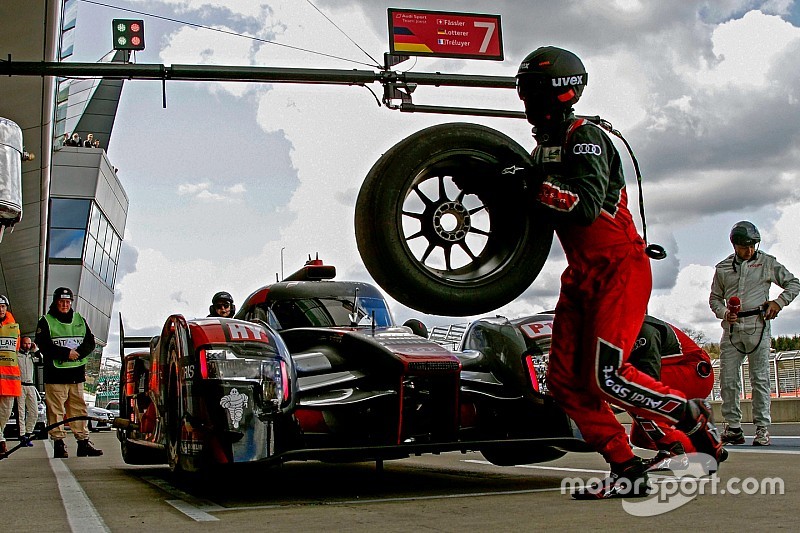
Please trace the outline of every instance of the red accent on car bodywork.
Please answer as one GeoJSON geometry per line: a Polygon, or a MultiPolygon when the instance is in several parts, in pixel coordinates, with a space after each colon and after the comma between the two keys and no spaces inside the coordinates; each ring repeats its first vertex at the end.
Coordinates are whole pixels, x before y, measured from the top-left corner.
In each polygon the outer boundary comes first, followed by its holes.
{"type": "Polygon", "coordinates": [[[472,403],[465,403],[460,406],[460,426],[462,429],[476,427],[478,419],[475,405],[472,403]]]}
{"type": "Polygon", "coordinates": [[[290,392],[289,375],[286,363],[285,361],[281,360],[280,365],[281,372],[282,392],[282,398],[283,402],[288,402],[290,398],[290,392]]]}
{"type": "Polygon", "coordinates": [[[208,379],[208,369],[206,351],[205,349],[201,349],[199,353],[199,361],[200,371],[202,379],[208,379]]]}
{"type": "Polygon", "coordinates": [[[322,411],[298,408],[294,414],[303,432],[324,433],[330,432],[330,429],[325,421],[322,411]]]}
{"type": "Polygon", "coordinates": [[[534,363],[533,361],[533,357],[529,355],[530,356],[525,357],[525,361],[532,387],[538,393],[540,390],[534,363]]]}
{"type": "Polygon", "coordinates": [[[267,296],[269,292],[269,287],[264,287],[251,295],[248,299],[246,303],[252,306],[265,303],[267,300],[267,296]]]}

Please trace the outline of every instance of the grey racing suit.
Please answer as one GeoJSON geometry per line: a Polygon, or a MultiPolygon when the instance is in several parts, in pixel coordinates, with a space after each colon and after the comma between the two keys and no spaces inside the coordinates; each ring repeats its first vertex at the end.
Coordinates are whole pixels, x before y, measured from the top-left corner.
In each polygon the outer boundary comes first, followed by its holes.
{"type": "Polygon", "coordinates": [[[731,324],[724,320],[727,312],[727,302],[736,295],[741,301],[741,312],[757,309],[769,300],[770,287],[773,283],[785,290],[774,300],[783,310],[800,292],[800,281],[771,255],[759,250],[749,261],[743,261],[734,253],[716,265],[709,301],[711,309],[722,322],[723,333],[720,343],[720,387],[722,398],[722,415],[732,428],[740,427],[742,415],[740,405],[741,384],[740,371],[744,358],[748,358],[752,397],[753,423],[758,426],[770,426],[770,404],[769,357],[771,332],[769,321],[764,319],[763,313],[739,318],[736,323],[731,324]]]}

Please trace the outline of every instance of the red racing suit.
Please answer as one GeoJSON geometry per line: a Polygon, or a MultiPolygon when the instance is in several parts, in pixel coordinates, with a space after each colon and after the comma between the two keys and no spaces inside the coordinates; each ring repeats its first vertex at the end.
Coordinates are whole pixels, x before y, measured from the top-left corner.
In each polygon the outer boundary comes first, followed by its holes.
{"type": "Polygon", "coordinates": [[[675,424],[684,413],[686,402],[684,395],[640,371],[627,362],[644,318],[652,284],[652,277],[643,239],[638,235],[629,210],[620,155],[603,129],[569,115],[563,143],[555,146],[538,145],[532,155],[537,169],[544,178],[536,196],[537,206],[545,211],[544,219],[553,221],[568,263],[561,279],[561,291],[556,308],[547,380],[553,396],[579,428],[584,439],[610,463],[622,463],[634,457],[625,429],[616,418],[607,402],[615,403],[634,414],[675,424]]]}
{"type": "MultiPolygon", "coordinates": [[[[706,398],[712,390],[714,377],[709,355],[689,337],[675,326],[651,316],[646,316],[633,350],[628,360],[636,368],[667,385],[683,392],[687,398],[706,398]]],[[[670,450],[673,443],[680,442],[687,452],[695,451],[694,447],[683,433],[674,429],[672,425],[634,415],[630,438],[633,444],[643,448],[670,450]]]]}

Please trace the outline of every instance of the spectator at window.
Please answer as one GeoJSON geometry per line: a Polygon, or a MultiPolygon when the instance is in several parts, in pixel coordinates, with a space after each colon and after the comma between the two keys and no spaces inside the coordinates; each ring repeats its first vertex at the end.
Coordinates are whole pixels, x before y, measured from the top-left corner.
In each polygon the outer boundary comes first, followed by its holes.
{"type": "Polygon", "coordinates": [[[94,147],[94,138],[93,133],[88,133],[87,136],[86,140],[83,141],[83,147],[87,147],[90,148],[94,147]]]}

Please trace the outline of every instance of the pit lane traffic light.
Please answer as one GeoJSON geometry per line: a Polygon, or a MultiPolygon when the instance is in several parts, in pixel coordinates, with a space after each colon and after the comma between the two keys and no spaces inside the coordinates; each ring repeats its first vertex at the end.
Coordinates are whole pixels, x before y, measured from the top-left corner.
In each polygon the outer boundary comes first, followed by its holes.
{"type": "Polygon", "coordinates": [[[144,50],[145,46],[144,39],[144,24],[143,20],[118,19],[113,19],[112,23],[113,41],[113,48],[116,50],[144,50]]]}

